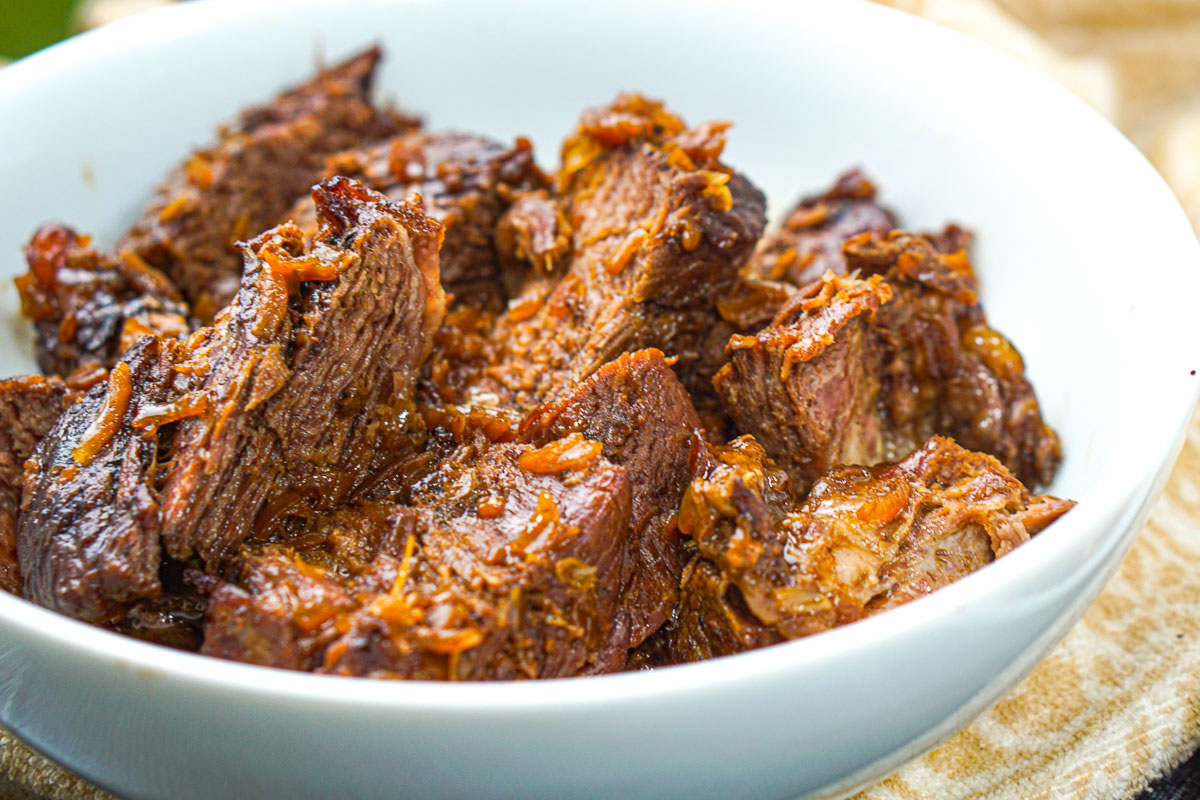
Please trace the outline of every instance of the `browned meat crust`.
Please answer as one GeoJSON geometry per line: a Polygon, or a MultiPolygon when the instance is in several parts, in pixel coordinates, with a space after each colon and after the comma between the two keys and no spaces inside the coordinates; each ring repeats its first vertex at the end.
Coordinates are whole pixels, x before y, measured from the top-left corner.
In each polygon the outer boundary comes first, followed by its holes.
{"type": "Polygon", "coordinates": [[[415,507],[368,504],[338,512],[324,522],[318,552],[297,553],[274,548],[248,559],[242,586],[218,582],[212,590],[204,652],[255,662],[338,674],[429,679],[500,679],[554,677],[617,669],[624,661],[629,639],[614,613],[623,575],[630,505],[626,473],[600,457],[601,445],[574,434],[539,449],[515,444],[463,448],[423,482],[415,507]]]}
{"type": "Polygon", "coordinates": [[[632,486],[632,508],[628,573],[621,595],[620,614],[629,619],[631,646],[637,646],[665,621],[677,597],[682,564],[675,513],[703,448],[700,421],[688,395],[659,350],[645,350],[620,356],[552,403],[538,409],[526,423],[525,437],[537,444],[575,432],[602,443],[605,458],[625,468],[632,486]]]}
{"type": "Polygon", "coordinates": [[[789,471],[801,491],[837,464],[871,464],[903,457],[934,433],[952,436],[970,448],[997,455],[1022,480],[1032,485],[1049,483],[1061,458],[1057,436],[1045,425],[1019,355],[1008,341],[989,327],[974,294],[975,279],[964,253],[938,254],[925,239],[895,231],[883,240],[865,234],[846,243],[846,259],[859,278],[830,275],[795,294],[769,326],[754,336],[733,336],[727,350],[728,362],[715,377],[716,388],[739,431],[753,434],[789,471]]]}
{"type": "Polygon", "coordinates": [[[995,458],[965,450],[946,438],[934,437],[902,462],[874,467],[842,467],[825,476],[801,503],[792,498],[786,473],[778,469],[752,438],[744,437],[714,451],[710,469],[692,484],[680,512],[680,530],[691,536],[701,557],[711,562],[689,586],[698,596],[685,598],[676,621],[672,650],[676,659],[717,655],[761,642],[764,625],[785,639],[799,638],[850,622],[931,592],[1008,553],[1070,509],[1074,503],[1029,493],[995,458]]]}
{"type": "Polygon", "coordinates": [[[21,595],[21,582],[17,551],[17,522],[22,492],[25,462],[33,453],[38,443],[52,427],[62,412],[78,396],[56,377],[28,376],[0,381],[0,589],[21,595]]]}
{"type": "Polygon", "coordinates": [[[683,577],[680,600],[669,623],[659,633],[660,649],[646,665],[655,666],[692,662],[750,650],[786,641],[774,628],[759,621],[746,607],[739,589],[709,560],[697,557],[689,565],[683,577]]]}
{"type": "MultiPolygon", "coordinates": [[[[881,238],[899,226],[892,212],[879,205],[875,185],[856,168],[840,176],[828,191],[801,200],[784,221],[780,228],[765,235],[728,296],[721,299],[718,304],[725,326],[718,334],[722,348],[731,333],[751,334],[766,326],[795,292],[829,273],[844,275],[848,269],[842,246],[850,239],[867,232],[881,238]]],[[[936,250],[947,255],[968,250],[973,240],[973,232],[951,223],[941,231],[922,234],[936,250]]]]}
{"type": "Polygon", "coordinates": [[[38,446],[27,467],[24,501],[18,528],[18,551],[26,598],[46,607],[89,622],[108,622],[120,617],[130,601],[159,594],[160,530],[159,505],[152,478],[158,459],[158,443],[139,422],[154,416],[174,397],[176,374],[173,369],[177,343],[148,336],[139,340],[115,365],[106,384],[97,385],[63,413],[38,446]]]}
{"type": "Polygon", "coordinates": [[[240,585],[220,581],[204,574],[189,576],[210,593],[201,653],[243,662],[290,669],[312,671],[320,666],[324,650],[337,635],[336,618],[356,608],[357,603],[346,587],[319,567],[308,564],[292,553],[279,548],[247,559],[241,568],[240,585]]]}
{"type": "Polygon", "coordinates": [[[727,290],[750,253],[765,224],[763,195],[719,160],[727,123],[710,123],[691,130],[659,103],[636,95],[624,95],[611,105],[584,113],[574,135],[564,143],[558,202],[569,231],[571,246],[561,281],[534,274],[496,327],[495,337],[507,348],[503,360],[488,371],[493,389],[523,407],[532,407],[628,351],[654,347],[680,359],[677,368],[688,387],[701,343],[716,319],[715,300],[727,290]]]}
{"type": "Polygon", "coordinates": [[[214,147],[197,151],[168,177],[138,223],[127,233],[118,250],[129,250],[176,281],[198,321],[208,323],[239,291],[242,261],[235,244],[275,224],[301,195],[322,177],[328,156],[390,136],[415,124],[410,120],[372,106],[369,97],[373,76],[382,52],[376,47],[334,67],[321,71],[311,82],[287,92],[266,105],[244,111],[236,123],[222,130],[214,147]]]}
{"type": "Polygon", "coordinates": [[[876,203],[876,187],[857,169],[841,175],[826,193],[802,199],[786,218],[779,229],[763,238],[745,271],[749,277],[773,281],[782,281],[801,288],[827,273],[845,274],[847,270],[841,246],[846,240],[863,233],[886,234],[896,226],[894,215],[876,203]]]}
{"type": "MultiPolygon", "coordinates": [[[[478,135],[451,132],[431,133],[417,131],[404,134],[366,148],[348,151],[331,157],[325,176],[341,175],[355,179],[397,201],[415,192],[420,196],[425,213],[445,226],[445,238],[440,252],[441,280],[447,291],[468,293],[482,289],[501,290],[501,267],[493,238],[499,219],[515,195],[548,186],[548,180],[535,165],[530,142],[519,138],[511,148],[478,135]]],[[[311,201],[305,200],[292,209],[291,216],[306,234],[316,225],[311,201]]]]}
{"type": "Polygon", "coordinates": [[[395,204],[353,182],[337,178],[314,189],[321,230],[310,248],[292,224],[269,231],[246,246],[247,268],[236,304],[185,343],[145,337],[111,371],[107,387],[97,387],[66,413],[36,451],[19,536],[20,559],[31,600],[92,622],[118,620],[131,600],[158,597],[160,549],[180,561],[195,554],[215,569],[251,531],[262,506],[290,494],[318,506],[333,507],[369,474],[373,452],[411,407],[416,374],[443,311],[443,296],[437,278],[438,225],[411,206],[395,204]],[[159,449],[169,454],[159,467],[159,449]]]}
{"type": "Polygon", "coordinates": [[[404,411],[411,409],[417,369],[430,351],[432,333],[441,320],[445,301],[438,279],[439,226],[412,206],[393,203],[352,181],[339,178],[324,182],[313,191],[320,229],[310,249],[294,225],[284,225],[248,243],[242,292],[192,357],[191,370],[202,375],[193,391],[207,398],[202,412],[182,422],[171,449],[172,466],[163,486],[163,537],[168,553],[180,560],[198,553],[208,565],[217,565],[250,533],[257,513],[270,500],[286,492],[319,507],[333,507],[368,476],[373,450],[404,411]],[[316,275],[290,295],[288,284],[316,275]]]}
{"type": "Polygon", "coordinates": [[[142,335],[178,338],[191,333],[187,309],[173,284],[161,273],[130,252],[113,258],[90,247],[90,239],[65,226],[53,224],[39,228],[25,250],[29,271],[15,280],[22,299],[22,312],[34,322],[38,364],[45,373],[65,376],[106,369],[142,335]]]}

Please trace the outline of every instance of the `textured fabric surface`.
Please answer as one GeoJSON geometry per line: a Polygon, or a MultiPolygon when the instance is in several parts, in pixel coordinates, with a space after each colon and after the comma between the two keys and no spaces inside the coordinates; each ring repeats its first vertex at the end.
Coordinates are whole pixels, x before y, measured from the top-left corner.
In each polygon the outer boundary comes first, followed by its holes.
{"type": "MultiPolygon", "coordinates": [[[[1060,800],[1128,800],[1189,800],[1200,797],[1200,756],[1192,757],[1200,738],[1200,419],[1193,421],[1187,443],[1164,494],[1116,577],[1079,624],[1041,666],[999,703],[961,733],[860,795],[854,800],[1060,800]]],[[[1200,0],[886,0],[892,5],[977,37],[1052,75],[1120,126],[1144,150],[1172,186],[1200,231],[1200,0]]],[[[0,731],[0,798],[54,800],[112,797],[63,771],[0,731]]]]}
{"type": "Polygon", "coordinates": [[[0,798],[7,800],[113,800],[111,795],[70,774],[36,753],[7,733],[0,731],[0,798]]]}

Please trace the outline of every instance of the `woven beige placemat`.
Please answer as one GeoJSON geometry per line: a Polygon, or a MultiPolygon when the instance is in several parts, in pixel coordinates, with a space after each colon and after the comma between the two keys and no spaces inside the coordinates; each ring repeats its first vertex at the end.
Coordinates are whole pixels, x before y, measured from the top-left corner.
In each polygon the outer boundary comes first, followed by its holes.
{"type": "MultiPolygon", "coordinates": [[[[963,732],[860,795],[854,800],[1127,800],[1196,749],[1200,738],[1200,419],[1196,418],[1166,490],[1116,577],[1073,631],[1025,681],[963,732]]],[[[885,0],[890,4],[977,37],[1047,72],[1118,124],[1149,156],[1171,184],[1200,230],[1200,0],[885,0]]],[[[0,730],[0,798],[15,800],[74,800],[112,797],[68,774],[0,730]]],[[[106,14],[121,3],[105,0],[106,14]]]]}

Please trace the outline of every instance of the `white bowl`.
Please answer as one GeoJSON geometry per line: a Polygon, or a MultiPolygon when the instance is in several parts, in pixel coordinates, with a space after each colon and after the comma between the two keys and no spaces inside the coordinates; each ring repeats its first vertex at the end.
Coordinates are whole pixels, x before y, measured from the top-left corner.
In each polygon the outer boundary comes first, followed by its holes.
{"type": "MultiPolygon", "coordinates": [[[[1083,612],[1127,550],[1174,457],[1197,390],[1198,243],[1170,192],[1141,156],[1101,118],[1048,80],[980,44],[904,15],[864,3],[701,3],[678,0],[607,0],[603,3],[318,1],[257,3],[212,1],[175,6],[91,33],[0,71],[0,273],[23,272],[18,247],[41,220],[60,218],[110,243],[133,217],[160,175],[234,110],[310,73],[317,52],[334,59],[377,39],[388,48],[382,89],[435,125],[477,129],[505,138],[530,133],[548,167],[579,111],[630,87],[666,98],[692,122],[721,117],[737,122],[726,156],[769,193],[774,215],[848,165],[862,164],[909,226],[932,227],[954,218],[978,230],[977,260],[990,317],[1021,347],[1048,418],[1061,434],[1067,457],[1053,491],[1080,500],[1076,510],[1012,555],[929,598],[830,633],[730,658],[647,673],[529,683],[457,685],[330,678],[227,663],[138,643],[0,595],[0,720],[50,757],[129,797],[777,797],[848,792],[951,734],[1027,673],[1083,612]]],[[[15,318],[15,293],[6,280],[0,295],[13,322],[3,333],[2,374],[31,370],[25,324],[15,318]]]]}

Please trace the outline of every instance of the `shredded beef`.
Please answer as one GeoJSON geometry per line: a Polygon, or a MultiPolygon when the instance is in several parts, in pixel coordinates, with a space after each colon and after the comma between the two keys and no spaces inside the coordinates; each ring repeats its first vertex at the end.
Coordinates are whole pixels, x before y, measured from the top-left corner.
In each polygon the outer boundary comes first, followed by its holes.
{"type": "Polygon", "coordinates": [[[146,641],[253,664],[338,675],[431,680],[507,680],[591,675],[713,658],[815,634],[923,597],[1006,555],[1074,505],[1026,488],[1052,479],[1062,456],[1013,345],[986,322],[968,253],[974,234],[954,224],[931,234],[905,234],[859,171],[846,172],[829,191],[803,199],[766,237],[764,195],[721,160],[728,122],[689,127],[661,103],[632,93],[584,113],[563,146],[558,174],[544,176],[524,138],[508,146],[478,135],[418,130],[417,122],[371,104],[369,92],[380,52],[374,48],[249,111],[171,174],[141,220],[110,253],[64,225],[44,225],[27,246],[28,273],[17,280],[43,371],[63,375],[0,380],[0,586],[51,609],[146,641]]]}
{"type": "Polygon", "coordinates": [[[622,594],[620,613],[629,619],[632,644],[636,646],[665,621],[677,597],[682,564],[675,516],[702,446],[701,424],[688,394],[659,350],[645,350],[620,356],[553,402],[538,409],[526,423],[525,436],[536,444],[576,432],[602,443],[604,457],[626,469],[632,485],[629,573],[622,594]]]}
{"type": "Polygon", "coordinates": [[[390,136],[414,125],[413,120],[373,107],[368,96],[381,51],[376,47],[319,73],[311,82],[286,92],[268,104],[245,111],[235,123],[221,130],[218,142],[210,148],[197,151],[166,179],[140,221],[128,232],[118,249],[129,250],[176,281],[197,320],[207,324],[239,291],[242,263],[236,244],[277,223],[294,202],[322,177],[328,156],[390,136]]]}
{"type": "Polygon", "coordinates": [[[728,362],[715,377],[716,388],[739,431],[755,435],[802,489],[837,464],[872,464],[901,458],[934,433],[952,436],[968,447],[998,456],[1024,483],[1048,484],[1061,458],[1057,436],[1045,425],[1018,353],[1002,335],[988,327],[974,291],[975,277],[964,253],[938,254],[925,239],[895,231],[883,240],[865,234],[846,244],[847,262],[860,277],[827,276],[793,296],[769,326],[753,336],[733,336],[727,349],[728,362]]]}
{"type": "Polygon", "coordinates": [[[65,408],[78,397],[59,379],[55,377],[27,376],[0,381],[0,589],[16,594],[22,593],[17,546],[17,521],[21,502],[25,463],[33,454],[39,442],[51,429],[65,408]]]}
{"type": "Polygon", "coordinates": [[[65,226],[53,224],[39,228],[25,250],[29,271],[15,280],[22,299],[22,312],[34,322],[38,364],[45,373],[66,376],[107,369],[141,336],[183,337],[191,332],[187,308],[173,284],[160,272],[129,251],[113,258],[90,247],[90,239],[65,226]]]}
{"type": "Polygon", "coordinates": [[[868,467],[839,467],[822,478],[802,501],[792,492],[786,473],[775,465],[752,438],[744,437],[714,451],[710,468],[692,484],[680,512],[680,529],[692,537],[699,555],[711,564],[692,580],[676,621],[672,651],[678,658],[706,657],[754,646],[764,635],[764,626],[782,638],[794,639],[842,625],[935,591],[1013,550],[1071,508],[1073,502],[1032,494],[993,457],[965,450],[946,438],[934,437],[901,462],[868,467]]]}
{"type": "MultiPolygon", "coordinates": [[[[490,289],[497,294],[501,289],[501,267],[493,238],[498,221],[515,195],[545,187],[548,181],[535,164],[530,143],[520,138],[511,148],[481,136],[454,132],[432,133],[418,131],[404,134],[366,148],[348,151],[332,157],[326,170],[327,177],[339,175],[355,179],[397,201],[415,192],[421,197],[425,213],[445,226],[445,236],[440,253],[441,279],[445,290],[467,295],[490,289]]],[[[316,226],[311,201],[304,201],[291,211],[292,217],[306,233],[316,226]]]]}
{"type": "Polygon", "coordinates": [[[565,676],[620,668],[630,640],[614,611],[623,575],[630,507],[629,478],[600,455],[601,446],[577,435],[537,448],[513,443],[464,449],[425,480],[414,507],[367,504],[337,512],[323,523],[316,552],[301,553],[272,549],[249,559],[241,586],[219,582],[212,590],[204,651],[241,660],[349,675],[435,679],[503,679],[565,676]]]}
{"type": "Polygon", "coordinates": [[[557,200],[570,231],[570,256],[559,281],[535,273],[496,327],[495,337],[505,345],[504,359],[489,370],[492,388],[528,408],[582,379],[624,352],[653,347],[679,359],[677,369],[690,389],[701,343],[717,318],[715,302],[729,288],[765,226],[764,199],[759,190],[719,161],[727,123],[712,123],[691,129],[659,103],[634,95],[622,95],[614,104],[585,113],[574,134],[564,145],[557,200]]]}

